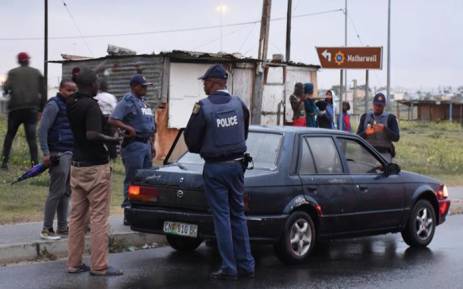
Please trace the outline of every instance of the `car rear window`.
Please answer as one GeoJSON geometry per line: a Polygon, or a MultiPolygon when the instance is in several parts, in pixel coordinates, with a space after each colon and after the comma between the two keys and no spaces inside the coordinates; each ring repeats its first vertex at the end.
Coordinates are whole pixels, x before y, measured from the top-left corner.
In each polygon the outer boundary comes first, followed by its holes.
{"type": "MultiPolygon", "coordinates": [[[[260,132],[254,132],[250,131],[246,143],[247,147],[247,151],[253,158],[255,168],[264,169],[274,170],[277,166],[277,162],[281,145],[282,136],[281,134],[260,132]]],[[[186,152],[178,161],[179,163],[186,164],[203,164],[204,160],[197,154],[186,152]]]]}

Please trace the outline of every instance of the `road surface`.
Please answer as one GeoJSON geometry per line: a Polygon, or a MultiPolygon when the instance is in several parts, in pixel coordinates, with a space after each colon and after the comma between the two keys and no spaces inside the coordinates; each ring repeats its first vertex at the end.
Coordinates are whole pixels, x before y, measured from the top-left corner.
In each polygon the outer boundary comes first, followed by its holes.
{"type": "Polygon", "coordinates": [[[75,275],[65,274],[65,260],[51,262],[12,266],[0,268],[0,289],[16,288],[61,288],[96,288],[100,289],[113,288],[127,289],[132,288],[199,288],[203,289],[240,288],[329,288],[416,289],[436,288],[441,289],[463,289],[463,215],[450,216],[444,225],[438,227],[435,237],[429,248],[420,250],[406,247],[399,234],[390,234],[382,236],[333,241],[319,249],[307,264],[296,266],[285,266],[274,257],[272,248],[268,246],[259,246],[253,250],[256,260],[256,278],[252,280],[226,281],[208,281],[208,275],[220,262],[214,250],[203,246],[192,254],[180,254],[167,247],[149,250],[116,254],[110,255],[110,263],[126,271],[123,277],[93,277],[88,274],[75,275]]]}

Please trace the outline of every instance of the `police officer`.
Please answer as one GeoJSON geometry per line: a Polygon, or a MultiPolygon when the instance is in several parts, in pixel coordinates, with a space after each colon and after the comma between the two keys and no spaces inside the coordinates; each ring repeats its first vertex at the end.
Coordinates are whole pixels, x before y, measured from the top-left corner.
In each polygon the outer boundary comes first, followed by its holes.
{"type": "Polygon", "coordinates": [[[205,161],[203,172],[204,188],[209,205],[212,212],[218,248],[222,259],[222,264],[219,270],[211,274],[211,279],[234,280],[239,276],[247,278],[254,278],[254,259],[251,254],[248,230],[244,210],[243,198],[244,182],[244,171],[243,158],[246,151],[246,144],[249,122],[249,112],[244,103],[236,96],[231,96],[226,87],[228,75],[222,65],[214,65],[199,79],[203,80],[204,90],[208,97],[195,104],[193,111],[184,133],[186,143],[190,152],[199,153],[205,161]]]}
{"type": "Polygon", "coordinates": [[[391,162],[393,157],[395,156],[395,149],[393,142],[399,141],[400,133],[397,120],[395,116],[384,111],[386,103],[386,99],[385,95],[381,93],[377,93],[374,97],[373,102],[373,111],[363,114],[361,117],[357,133],[359,135],[366,139],[371,145],[377,149],[388,162],[391,162]]]}
{"type": "Polygon", "coordinates": [[[121,155],[125,169],[125,176],[123,192],[124,196],[122,207],[128,206],[128,197],[127,192],[128,186],[133,180],[138,169],[148,168],[152,167],[152,159],[154,156],[154,143],[155,123],[153,111],[144,100],[144,96],[146,95],[148,86],[152,85],[152,83],[147,82],[142,75],[136,74],[131,79],[130,84],[131,92],[124,96],[117,105],[110,118],[109,123],[118,128],[125,130],[126,135],[122,143],[121,155]]]}

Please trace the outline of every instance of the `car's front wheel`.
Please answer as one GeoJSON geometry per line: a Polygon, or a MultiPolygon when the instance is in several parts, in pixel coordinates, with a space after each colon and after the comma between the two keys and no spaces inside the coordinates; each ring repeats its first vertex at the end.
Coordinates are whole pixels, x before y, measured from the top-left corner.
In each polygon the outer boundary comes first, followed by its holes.
{"type": "Polygon", "coordinates": [[[171,235],[166,235],[166,238],[169,245],[173,248],[178,251],[188,252],[189,251],[193,251],[199,247],[202,242],[202,240],[198,238],[183,237],[179,236],[171,235]]]}
{"type": "Polygon", "coordinates": [[[296,264],[305,261],[312,252],[316,242],[316,231],[314,223],[310,215],[302,211],[294,211],[288,218],[286,222],[284,231],[280,239],[275,245],[275,251],[280,260],[289,264],[296,264]]]}
{"type": "Polygon", "coordinates": [[[404,240],[409,246],[416,247],[423,247],[428,245],[432,241],[434,234],[436,226],[436,218],[434,209],[431,203],[427,200],[419,200],[415,205],[412,210],[407,224],[405,228],[402,232],[402,236],[404,240]]]}

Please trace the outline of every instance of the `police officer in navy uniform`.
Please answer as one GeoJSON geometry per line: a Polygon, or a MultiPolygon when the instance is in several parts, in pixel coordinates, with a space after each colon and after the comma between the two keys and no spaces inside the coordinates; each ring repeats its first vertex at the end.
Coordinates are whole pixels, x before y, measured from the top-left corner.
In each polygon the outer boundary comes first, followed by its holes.
{"type": "Polygon", "coordinates": [[[377,93],[374,97],[373,102],[373,111],[363,114],[361,117],[357,133],[359,135],[366,139],[372,146],[376,148],[387,161],[390,163],[395,155],[395,149],[393,142],[399,141],[400,137],[400,133],[397,120],[395,116],[384,111],[386,103],[386,99],[385,95],[381,93],[377,93]]]}
{"type": "Polygon", "coordinates": [[[130,84],[131,92],[124,96],[120,102],[118,103],[109,120],[110,124],[125,131],[125,137],[122,143],[121,155],[125,169],[124,192],[124,199],[121,207],[128,207],[128,196],[127,192],[128,186],[133,180],[138,169],[151,168],[154,155],[154,134],[156,129],[154,115],[152,109],[149,107],[144,98],[147,92],[147,87],[153,84],[146,81],[142,75],[136,74],[131,79],[130,84]]]}
{"type": "Polygon", "coordinates": [[[244,210],[243,194],[244,188],[244,171],[243,158],[246,151],[246,144],[249,122],[249,111],[239,97],[230,95],[226,88],[228,75],[222,65],[214,65],[200,78],[204,84],[204,90],[208,97],[196,103],[184,133],[186,143],[190,152],[199,153],[205,161],[203,172],[204,189],[213,217],[217,244],[222,260],[222,264],[219,270],[211,274],[211,279],[234,280],[238,277],[253,278],[255,261],[251,254],[248,230],[244,210]]]}

